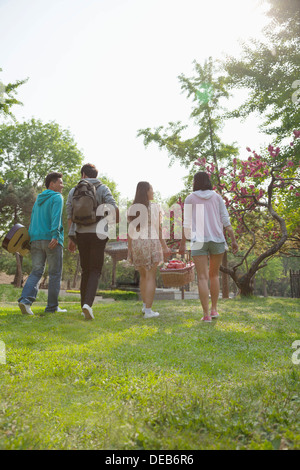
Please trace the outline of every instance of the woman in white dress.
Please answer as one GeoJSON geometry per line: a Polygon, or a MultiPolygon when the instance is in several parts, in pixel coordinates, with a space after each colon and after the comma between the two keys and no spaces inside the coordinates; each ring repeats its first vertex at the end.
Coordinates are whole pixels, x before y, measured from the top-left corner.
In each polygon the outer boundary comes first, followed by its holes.
{"type": "Polygon", "coordinates": [[[129,223],[128,232],[128,259],[140,273],[140,290],[143,303],[143,312],[145,318],[157,317],[160,313],[152,311],[152,305],[154,300],[156,285],[156,274],[158,266],[171,255],[171,251],[162,237],[161,223],[162,219],[162,214],[159,205],[155,203],[150,203],[153,199],[153,187],[147,182],[142,181],[138,183],[134,200],[132,205],[128,211],[128,219],[129,223]]]}

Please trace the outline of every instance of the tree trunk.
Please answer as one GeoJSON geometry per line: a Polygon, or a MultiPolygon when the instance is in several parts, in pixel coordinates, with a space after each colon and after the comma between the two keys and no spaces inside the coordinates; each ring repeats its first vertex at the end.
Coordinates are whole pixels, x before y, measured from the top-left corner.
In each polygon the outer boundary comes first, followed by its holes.
{"type": "MultiPolygon", "coordinates": [[[[222,298],[224,299],[228,299],[229,297],[229,275],[224,272],[222,272],[222,298]]],[[[227,250],[226,252],[225,250],[224,255],[222,261],[222,266],[225,268],[229,267],[228,266],[227,250]]]]}
{"type": "Polygon", "coordinates": [[[268,297],[267,288],[267,284],[266,279],[263,279],[263,293],[264,297],[268,297]]]}
{"type": "Polygon", "coordinates": [[[113,262],[112,273],[112,283],[111,288],[114,289],[116,288],[116,271],[117,261],[115,256],[112,257],[113,262]]]}
{"type": "Polygon", "coordinates": [[[254,275],[252,279],[253,291],[253,295],[255,295],[256,287],[256,276],[254,275]]]}
{"type": "Polygon", "coordinates": [[[16,259],[16,271],[14,280],[13,284],[17,287],[22,287],[22,282],[23,278],[22,271],[22,264],[23,258],[19,253],[15,253],[16,259]]]}
{"type": "Polygon", "coordinates": [[[252,296],[254,292],[254,288],[252,280],[253,279],[246,276],[243,276],[243,278],[239,280],[237,284],[240,290],[240,295],[243,297],[247,297],[252,296]]]}

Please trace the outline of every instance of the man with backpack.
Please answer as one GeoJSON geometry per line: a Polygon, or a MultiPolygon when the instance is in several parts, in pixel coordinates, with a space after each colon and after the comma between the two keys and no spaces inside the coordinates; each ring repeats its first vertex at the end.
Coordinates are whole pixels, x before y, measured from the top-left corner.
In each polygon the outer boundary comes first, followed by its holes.
{"type": "Polygon", "coordinates": [[[81,179],[76,187],[72,188],[67,199],[67,213],[69,229],[69,239],[68,248],[70,252],[75,252],[77,244],[79,252],[81,268],[82,268],[80,290],[82,312],[87,320],[94,319],[92,307],[97,290],[104,259],[104,251],[108,238],[105,234],[100,238],[97,232],[97,226],[100,218],[97,213],[97,208],[101,205],[107,204],[113,206],[116,212],[116,222],[118,222],[119,212],[116,202],[107,186],[103,184],[97,177],[99,172],[93,164],[85,164],[81,169],[81,179]]]}

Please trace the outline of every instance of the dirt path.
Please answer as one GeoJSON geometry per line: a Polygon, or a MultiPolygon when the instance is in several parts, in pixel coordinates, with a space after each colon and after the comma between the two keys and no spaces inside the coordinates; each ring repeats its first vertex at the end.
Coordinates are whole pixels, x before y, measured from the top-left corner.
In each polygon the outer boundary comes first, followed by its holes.
{"type": "Polygon", "coordinates": [[[0,273],[0,284],[11,284],[11,283],[14,279],[14,275],[8,275],[4,273],[0,273]]]}

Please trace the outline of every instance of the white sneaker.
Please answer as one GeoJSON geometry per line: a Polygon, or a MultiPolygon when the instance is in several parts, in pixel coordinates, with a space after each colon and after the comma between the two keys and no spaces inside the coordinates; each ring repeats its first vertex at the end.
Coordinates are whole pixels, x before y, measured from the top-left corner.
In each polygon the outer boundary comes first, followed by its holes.
{"type": "Polygon", "coordinates": [[[85,304],[84,304],[82,308],[82,312],[84,315],[86,320],[90,320],[94,319],[94,317],[92,309],[89,305],[85,304]]]}
{"type": "Polygon", "coordinates": [[[20,303],[18,303],[18,305],[22,313],[23,314],[34,315],[30,307],[32,306],[26,304],[20,303]]]}
{"type": "Polygon", "coordinates": [[[56,310],[54,311],[60,313],[67,312],[67,310],[66,309],[62,309],[58,306],[56,310]]]}
{"type": "Polygon", "coordinates": [[[144,314],[144,318],[149,318],[158,317],[159,315],[159,313],[157,312],[153,312],[152,310],[149,312],[145,312],[144,314]]]}

